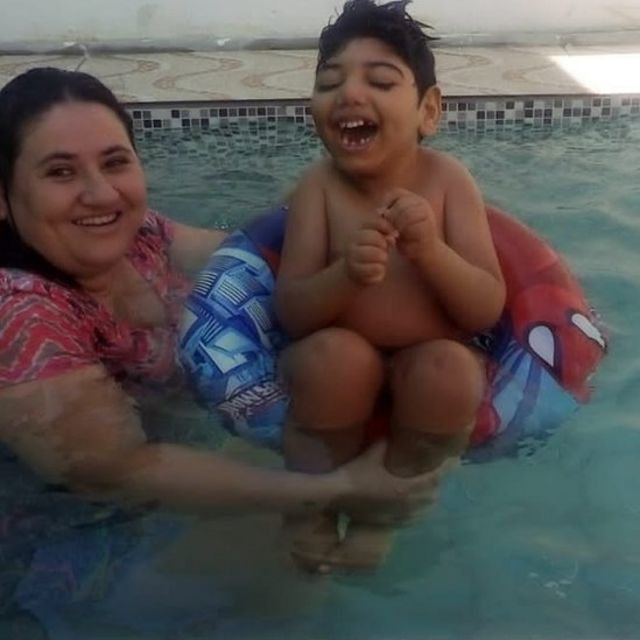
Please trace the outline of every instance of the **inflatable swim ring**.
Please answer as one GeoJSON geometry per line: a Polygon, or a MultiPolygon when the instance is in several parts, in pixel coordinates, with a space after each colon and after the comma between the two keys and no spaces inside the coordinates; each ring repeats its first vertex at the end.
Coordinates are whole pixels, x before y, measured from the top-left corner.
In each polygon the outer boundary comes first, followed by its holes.
{"type": "MultiPolygon", "coordinates": [[[[478,459],[513,450],[525,438],[542,436],[590,398],[589,379],[606,351],[606,343],[580,287],[565,263],[542,239],[512,217],[492,207],[487,207],[488,219],[508,291],[505,310],[496,327],[477,338],[489,355],[487,367],[488,387],[473,430],[469,455],[478,459]]],[[[219,415],[229,432],[264,445],[278,448],[289,401],[278,377],[277,356],[288,340],[279,327],[271,301],[284,233],[286,210],[283,206],[260,217],[241,230],[234,232],[212,256],[206,269],[201,273],[188,300],[180,335],[180,360],[199,401],[219,415]]]]}

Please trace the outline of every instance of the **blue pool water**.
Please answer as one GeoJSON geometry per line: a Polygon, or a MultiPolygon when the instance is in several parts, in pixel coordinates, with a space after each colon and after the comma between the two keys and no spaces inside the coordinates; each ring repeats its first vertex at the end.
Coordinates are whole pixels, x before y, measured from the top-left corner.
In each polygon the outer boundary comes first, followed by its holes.
{"type": "MultiPolygon", "coordinates": [[[[401,532],[390,560],[375,576],[332,579],[319,601],[279,621],[282,631],[275,633],[268,623],[238,614],[238,637],[355,638],[382,639],[419,638],[640,638],[640,452],[640,259],[640,121],[562,131],[515,131],[483,135],[442,135],[433,145],[456,154],[472,170],[488,200],[514,213],[544,236],[569,259],[602,317],[611,338],[610,353],[596,376],[594,401],[558,430],[544,447],[528,457],[460,467],[446,482],[441,499],[422,524],[401,532]]],[[[200,224],[236,224],[263,207],[279,201],[302,168],[321,152],[312,134],[301,130],[283,129],[255,134],[248,132],[221,140],[211,135],[194,136],[160,156],[155,142],[144,147],[154,204],[173,215],[200,224]]],[[[279,598],[292,597],[284,590],[279,598]]]]}
{"type": "MultiPolygon", "coordinates": [[[[401,531],[386,565],[374,575],[314,579],[294,574],[280,561],[277,517],[225,518],[197,525],[182,544],[169,549],[148,575],[131,578],[141,601],[111,599],[110,610],[95,619],[76,615],[73,638],[186,638],[338,640],[409,640],[630,639],[640,637],[640,378],[640,261],[635,252],[640,243],[640,120],[561,131],[512,131],[482,135],[441,135],[432,145],[456,154],[472,170],[488,200],[515,214],[551,241],[573,266],[610,334],[610,352],[594,379],[594,400],[529,455],[481,464],[466,464],[453,471],[445,481],[440,501],[420,524],[401,531]],[[170,633],[152,624],[166,616],[176,622],[170,633]],[[130,609],[124,618],[141,624],[124,624],[114,612],[130,609]]],[[[152,206],[179,220],[200,225],[233,227],[281,199],[304,167],[322,152],[312,133],[298,127],[247,128],[224,133],[162,134],[139,143],[149,178],[152,206]]],[[[198,410],[182,406],[169,417],[173,423],[210,431],[216,428],[198,410]]]]}

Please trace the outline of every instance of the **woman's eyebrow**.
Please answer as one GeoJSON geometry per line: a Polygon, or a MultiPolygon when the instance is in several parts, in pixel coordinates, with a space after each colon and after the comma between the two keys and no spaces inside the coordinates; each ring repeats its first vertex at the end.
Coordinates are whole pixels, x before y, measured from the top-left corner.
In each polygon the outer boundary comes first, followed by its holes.
{"type": "MultiPolygon", "coordinates": [[[[70,161],[77,158],[77,154],[65,151],[54,151],[43,157],[37,164],[37,166],[41,166],[53,161],[70,161]]],[[[132,151],[128,147],[121,145],[112,145],[100,152],[100,156],[106,156],[115,153],[125,152],[131,155],[132,151]]]]}
{"type": "Polygon", "coordinates": [[[101,152],[101,155],[109,155],[113,153],[125,152],[129,154],[133,154],[133,151],[129,147],[122,145],[113,145],[101,152]]]}
{"type": "Polygon", "coordinates": [[[36,166],[42,166],[52,161],[61,160],[67,161],[72,160],[77,156],[69,152],[58,151],[54,151],[46,155],[38,162],[36,166]]]}

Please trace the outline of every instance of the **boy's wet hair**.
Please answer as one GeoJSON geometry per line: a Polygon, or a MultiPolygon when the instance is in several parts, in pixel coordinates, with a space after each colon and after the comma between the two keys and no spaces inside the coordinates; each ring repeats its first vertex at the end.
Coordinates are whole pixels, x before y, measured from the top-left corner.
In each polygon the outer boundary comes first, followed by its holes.
{"type": "Polygon", "coordinates": [[[348,0],[345,4],[342,12],[335,21],[328,24],[320,33],[318,60],[316,71],[331,58],[337,54],[353,40],[360,38],[374,38],[383,42],[388,46],[404,61],[414,74],[420,100],[427,89],[436,83],[434,56],[429,46],[429,42],[436,39],[422,31],[430,26],[414,19],[407,13],[406,7],[412,0],[396,0],[379,5],[373,0],[348,0]]]}
{"type": "Polygon", "coordinates": [[[0,184],[9,213],[9,220],[0,221],[0,267],[22,269],[71,285],[70,277],[61,272],[22,240],[12,222],[9,202],[16,162],[20,154],[28,127],[53,108],[61,104],[77,102],[99,104],[110,110],[122,124],[134,149],[135,145],[132,121],[129,115],[113,93],[105,85],[92,75],[76,71],[70,71],[47,67],[39,67],[20,74],[0,89],[0,184]]]}

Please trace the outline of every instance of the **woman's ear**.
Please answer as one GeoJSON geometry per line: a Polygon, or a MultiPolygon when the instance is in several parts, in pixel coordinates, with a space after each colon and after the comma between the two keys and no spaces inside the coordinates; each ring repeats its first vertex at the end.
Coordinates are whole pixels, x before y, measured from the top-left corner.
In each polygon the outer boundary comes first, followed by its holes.
{"type": "Polygon", "coordinates": [[[8,207],[5,195],[5,191],[4,187],[0,184],[0,220],[6,220],[8,217],[8,207]]]}
{"type": "Polygon", "coordinates": [[[442,111],[441,100],[442,102],[441,91],[437,85],[433,85],[426,90],[420,104],[420,119],[419,130],[421,137],[429,136],[433,135],[437,132],[442,111]]]}

